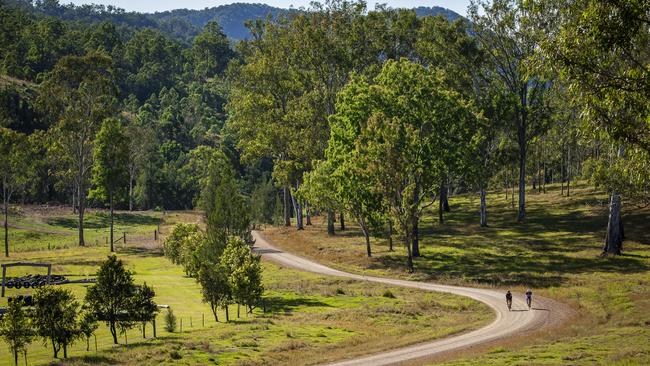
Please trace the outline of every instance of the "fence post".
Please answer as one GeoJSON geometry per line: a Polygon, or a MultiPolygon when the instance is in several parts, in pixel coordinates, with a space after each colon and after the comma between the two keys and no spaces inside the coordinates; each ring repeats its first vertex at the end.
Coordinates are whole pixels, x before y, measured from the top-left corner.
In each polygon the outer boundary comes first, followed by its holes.
{"type": "Polygon", "coordinates": [[[155,229],[154,232],[154,241],[157,241],[158,239],[157,235],[157,231],[155,229]]]}
{"type": "Polygon", "coordinates": [[[156,320],[154,317],[153,322],[153,337],[156,338],[156,320]]]}
{"type": "Polygon", "coordinates": [[[123,232],[123,243],[126,244],[126,232],[123,232]]]}

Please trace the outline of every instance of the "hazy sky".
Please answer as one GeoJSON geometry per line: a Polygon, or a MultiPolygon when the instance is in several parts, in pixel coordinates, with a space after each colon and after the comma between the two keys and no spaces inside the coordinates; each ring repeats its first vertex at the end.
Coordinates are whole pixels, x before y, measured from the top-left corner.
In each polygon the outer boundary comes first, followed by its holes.
{"type": "MultiPolygon", "coordinates": [[[[113,5],[130,11],[149,12],[161,11],[181,8],[196,9],[200,9],[238,2],[264,3],[278,7],[287,8],[291,6],[295,7],[308,6],[310,0],[252,0],[254,1],[240,0],[227,1],[221,0],[185,0],[181,1],[167,0],[61,0],[60,3],[66,4],[70,2],[77,4],[95,3],[98,4],[113,5]]],[[[367,0],[370,8],[374,8],[374,3],[385,3],[392,7],[440,6],[450,9],[464,16],[470,0],[389,0],[379,1],[367,0]]]]}

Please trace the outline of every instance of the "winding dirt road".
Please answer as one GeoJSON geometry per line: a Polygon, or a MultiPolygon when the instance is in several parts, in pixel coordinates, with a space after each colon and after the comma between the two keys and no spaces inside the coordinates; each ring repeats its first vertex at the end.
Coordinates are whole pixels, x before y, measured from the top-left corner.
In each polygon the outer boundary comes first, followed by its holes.
{"type": "Polygon", "coordinates": [[[496,316],[492,323],[480,329],[459,335],[356,358],[333,363],[327,366],[386,365],[393,365],[421,359],[429,359],[436,356],[483,344],[529,331],[536,330],[555,324],[564,322],[571,310],[561,304],[551,300],[534,297],[533,310],[528,311],[523,298],[520,294],[514,294],[513,305],[513,311],[508,311],[505,305],[505,296],[503,292],[496,290],[454,286],[360,275],[340,271],[292,254],[284,252],[274,246],[259,232],[253,230],[253,236],[256,241],[254,250],[261,254],[264,258],[284,266],[315,273],[326,275],[380,283],[397,286],[415,288],[430,291],[445,292],[468,297],[484,303],[492,308],[496,316]]]}

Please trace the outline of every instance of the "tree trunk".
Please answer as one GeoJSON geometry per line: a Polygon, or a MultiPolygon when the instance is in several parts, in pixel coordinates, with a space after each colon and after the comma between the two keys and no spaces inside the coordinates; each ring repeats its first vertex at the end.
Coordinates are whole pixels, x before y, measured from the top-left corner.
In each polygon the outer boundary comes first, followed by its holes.
{"type": "Polygon", "coordinates": [[[414,269],[413,264],[413,260],[411,248],[410,234],[408,228],[405,228],[404,243],[407,250],[407,266],[410,272],[413,272],[414,269]]]}
{"type": "Polygon", "coordinates": [[[306,224],[307,226],[311,226],[312,225],[311,218],[310,208],[307,202],[306,201],[305,206],[306,220],[306,224]]]}
{"type": "Polygon", "coordinates": [[[284,208],[284,212],[285,226],[291,226],[290,209],[289,204],[290,206],[289,199],[289,190],[287,187],[283,187],[283,192],[284,208]]]}
{"type": "Polygon", "coordinates": [[[65,343],[64,342],[63,347],[64,359],[67,359],[67,344],[65,343]]]}
{"type": "Polygon", "coordinates": [[[371,249],[369,234],[364,218],[361,216],[359,216],[358,219],[363,234],[365,239],[367,251],[367,256],[370,257],[372,256],[371,249]]]}
{"type": "Polygon", "coordinates": [[[79,208],[78,212],[79,216],[79,246],[85,246],[84,233],[84,222],[85,204],[85,200],[83,192],[83,186],[80,182],[78,192],[78,200],[79,208]]]}
{"type": "Polygon", "coordinates": [[[327,216],[327,231],[328,235],[335,235],[335,226],[334,228],[335,215],[334,211],[330,209],[328,209],[327,216]]]}
{"type": "Polygon", "coordinates": [[[560,170],[560,174],[561,190],[561,194],[563,197],[564,193],[564,145],[562,148],[561,159],[560,164],[561,162],[560,170]]]}
{"type": "MultiPolygon", "coordinates": [[[[291,195],[291,199],[293,204],[294,211],[296,214],[296,226],[297,230],[303,230],[304,228],[303,222],[302,209],[301,205],[298,201],[298,199],[294,196],[296,195],[291,195]]],[[[296,188],[297,190],[299,185],[297,182],[296,184],[296,188]]]]}
{"type": "Polygon", "coordinates": [[[413,249],[412,250],[412,256],[414,257],[418,257],[420,256],[419,245],[419,219],[420,218],[416,217],[413,222],[412,245],[413,249]]]}
{"type": "Polygon", "coordinates": [[[345,223],[344,214],[341,210],[339,217],[340,217],[340,230],[343,231],[347,228],[345,228],[345,223]]]}
{"type": "Polygon", "coordinates": [[[570,195],[570,191],[571,171],[571,146],[569,146],[567,150],[567,197],[571,196],[570,195]]]}
{"type": "Polygon", "coordinates": [[[115,322],[111,322],[109,326],[110,331],[113,339],[114,344],[118,344],[118,340],[116,327],[115,322]]]}
{"type": "Polygon", "coordinates": [[[511,196],[511,208],[514,209],[515,207],[515,203],[514,199],[515,193],[515,168],[513,165],[512,173],[512,177],[511,196]]]}
{"type": "Polygon", "coordinates": [[[58,350],[54,342],[54,340],[50,340],[52,341],[53,351],[53,356],[54,358],[58,358],[58,350]]]}
{"type": "Polygon", "coordinates": [[[487,221],[487,214],[486,195],[486,191],[484,187],[481,187],[480,192],[480,226],[482,227],[486,227],[488,226],[487,221]]]}
{"type": "Polygon", "coordinates": [[[449,191],[449,187],[446,183],[446,177],[445,179],[445,183],[442,184],[440,188],[440,200],[442,205],[442,209],[446,212],[450,212],[450,208],[448,200],[449,191]]]}
{"type": "Polygon", "coordinates": [[[16,350],[14,350],[14,362],[15,366],[18,366],[18,351],[16,350]]]}
{"type": "Polygon", "coordinates": [[[132,211],[133,209],[133,174],[130,174],[129,179],[129,211],[132,211]]]}
{"type": "Polygon", "coordinates": [[[621,215],[621,197],[617,192],[613,192],[611,196],[609,214],[606,237],[605,238],[605,244],[603,250],[603,255],[620,255],[621,253],[623,238],[623,225],[621,215]]]}
{"type": "Polygon", "coordinates": [[[5,257],[9,257],[8,233],[8,203],[6,199],[4,201],[4,235],[5,253],[5,257]]]}
{"type": "Polygon", "coordinates": [[[142,322],[142,335],[143,339],[146,339],[146,322],[142,322]]]}
{"type": "Polygon", "coordinates": [[[521,222],[525,220],[525,198],[526,180],[525,182],[526,174],[526,127],[526,120],[525,113],[522,113],[522,120],[518,130],[519,158],[519,193],[518,197],[519,199],[519,203],[517,219],[518,222],[521,222]]]}
{"type": "MultiPolygon", "coordinates": [[[[439,219],[439,223],[442,224],[444,223],[444,211],[446,211],[444,205],[445,207],[445,203],[447,195],[447,188],[443,185],[441,184],[439,191],[439,219]]],[[[414,238],[413,240],[418,240],[414,238]]]]}
{"type": "Polygon", "coordinates": [[[389,251],[393,252],[393,229],[392,220],[389,219],[388,222],[388,237],[389,247],[389,251]]]}
{"type": "Polygon", "coordinates": [[[109,192],[109,196],[110,214],[110,253],[114,252],[114,231],[113,210],[113,196],[112,192],[109,192]]]}
{"type": "Polygon", "coordinates": [[[229,322],[229,309],[227,305],[225,307],[225,312],[226,322],[229,322]]]}
{"type": "Polygon", "coordinates": [[[240,305],[238,302],[237,307],[237,318],[240,318],[240,305]]]}
{"type": "Polygon", "coordinates": [[[218,316],[217,312],[218,308],[216,304],[211,303],[211,309],[216,322],[219,322],[218,316]]]}

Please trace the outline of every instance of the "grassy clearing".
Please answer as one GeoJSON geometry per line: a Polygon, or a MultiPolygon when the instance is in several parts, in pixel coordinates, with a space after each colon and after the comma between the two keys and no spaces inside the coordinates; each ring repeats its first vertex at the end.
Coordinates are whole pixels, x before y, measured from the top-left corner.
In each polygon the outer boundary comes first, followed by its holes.
{"type": "Polygon", "coordinates": [[[455,361],[449,364],[474,365],[530,364],[551,365],[580,364],[650,364],[650,210],[629,203],[624,206],[625,232],[628,240],[624,244],[624,256],[603,259],[600,255],[607,219],[607,197],[583,183],[572,189],[570,198],[561,196],[557,185],[547,186],[547,194],[532,192],[527,197],[527,221],[522,224],[515,223],[516,213],[501,191],[488,196],[490,228],[479,228],[478,197],[458,196],[451,198],[452,212],[448,213],[444,225],[439,224],[436,212],[430,212],[420,225],[422,257],[415,260],[416,274],[406,273],[404,250],[399,242],[395,242],[395,252],[389,252],[386,241],[378,238],[373,241],[374,258],[366,258],[362,236],[355,227],[329,238],[321,221],[303,232],[285,228],[269,228],[266,233],[272,240],[291,251],[349,271],[422,280],[521,290],[530,285],[537,294],[560,300],[578,310],[579,318],[564,329],[547,334],[529,336],[525,342],[534,346],[523,347],[519,341],[493,350],[484,356],[455,361]]]}
{"type": "MultiPolygon", "coordinates": [[[[236,305],[230,308],[232,322],[216,324],[207,305],[201,303],[199,286],[190,278],[184,276],[181,268],[172,264],[163,257],[159,247],[149,242],[119,246],[117,254],[135,274],[136,283],[146,282],[155,288],[157,303],[171,306],[183,326],[183,332],[167,333],[164,329],[163,311],[159,316],[157,324],[158,338],[143,341],[140,329],[134,329],[119,341],[124,345],[112,346],[108,329],[102,325],[97,334],[99,352],[94,352],[94,340],[91,339],[90,352],[86,352],[86,341],[77,342],[69,352],[71,359],[57,363],[75,365],[100,364],[152,365],[176,363],[191,364],[235,364],[239,365],[282,364],[302,365],[334,360],[419,342],[477,328],[491,321],[492,315],[488,308],[466,298],[321,276],[291,270],[264,262],[264,281],[267,312],[258,309],[252,314],[237,318],[236,305]]],[[[54,263],[53,272],[75,278],[91,277],[108,253],[105,247],[75,247],[57,250],[43,250],[15,253],[9,260],[2,258],[0,262],[29,261],[54,263]]],[[[29,364],[44,364],[52,362],[50,348],[37,341],[30,347],[28,358],[29,364]]],[[[188,212],[174,212],[166,214],[161,225],[163,233],[175,222],[198,222],[201,216],[188,212]]],[[[11,358],[5,345],[0,348],[0,365],[9,365],[11,358]]],[[[67,285],[80,300],[85,294],[85,285],[67,285]]],[[[10,296],[30,293],[30,289],[8,290],[10,296]]],[[[10,275],[22,275],[21,270],[12,268],[10,275]]],[[[150,325],[147,330],[147,338],[153,334],[150,325]]],[[[0,306],[6,305],[6,299],[0,299],[0,306]]],[[[226,314],[219,312],[222,322],[226,314]]],[[[57,229],[63,226],[59,219],[57,229]]],[[[147,231],[150,223],[144,222],[147,231]]]]}
{"type": "MultiPolygon", "coordinates": [[[[68,207],[57,206],[46,208],[38,206],[13,206],[9,218],[9,232],[10,252],[21,252],[39,250],[72,248],[78,246],[78,215],[73,213],[68,207]]],[[[151,211],[140,212],[116,211],[114,218],[114,240],[124,237],[122,233],[126,233],[127,241],[153,241],[154,233],[163,217],[164,213],[151,211]]],[[[84,225],[85,229],[84,233],[87,246],[107,246],[108,242],[110,222],[110,214],[105,210],[89,209],[85,215],[84,225]]]]}

